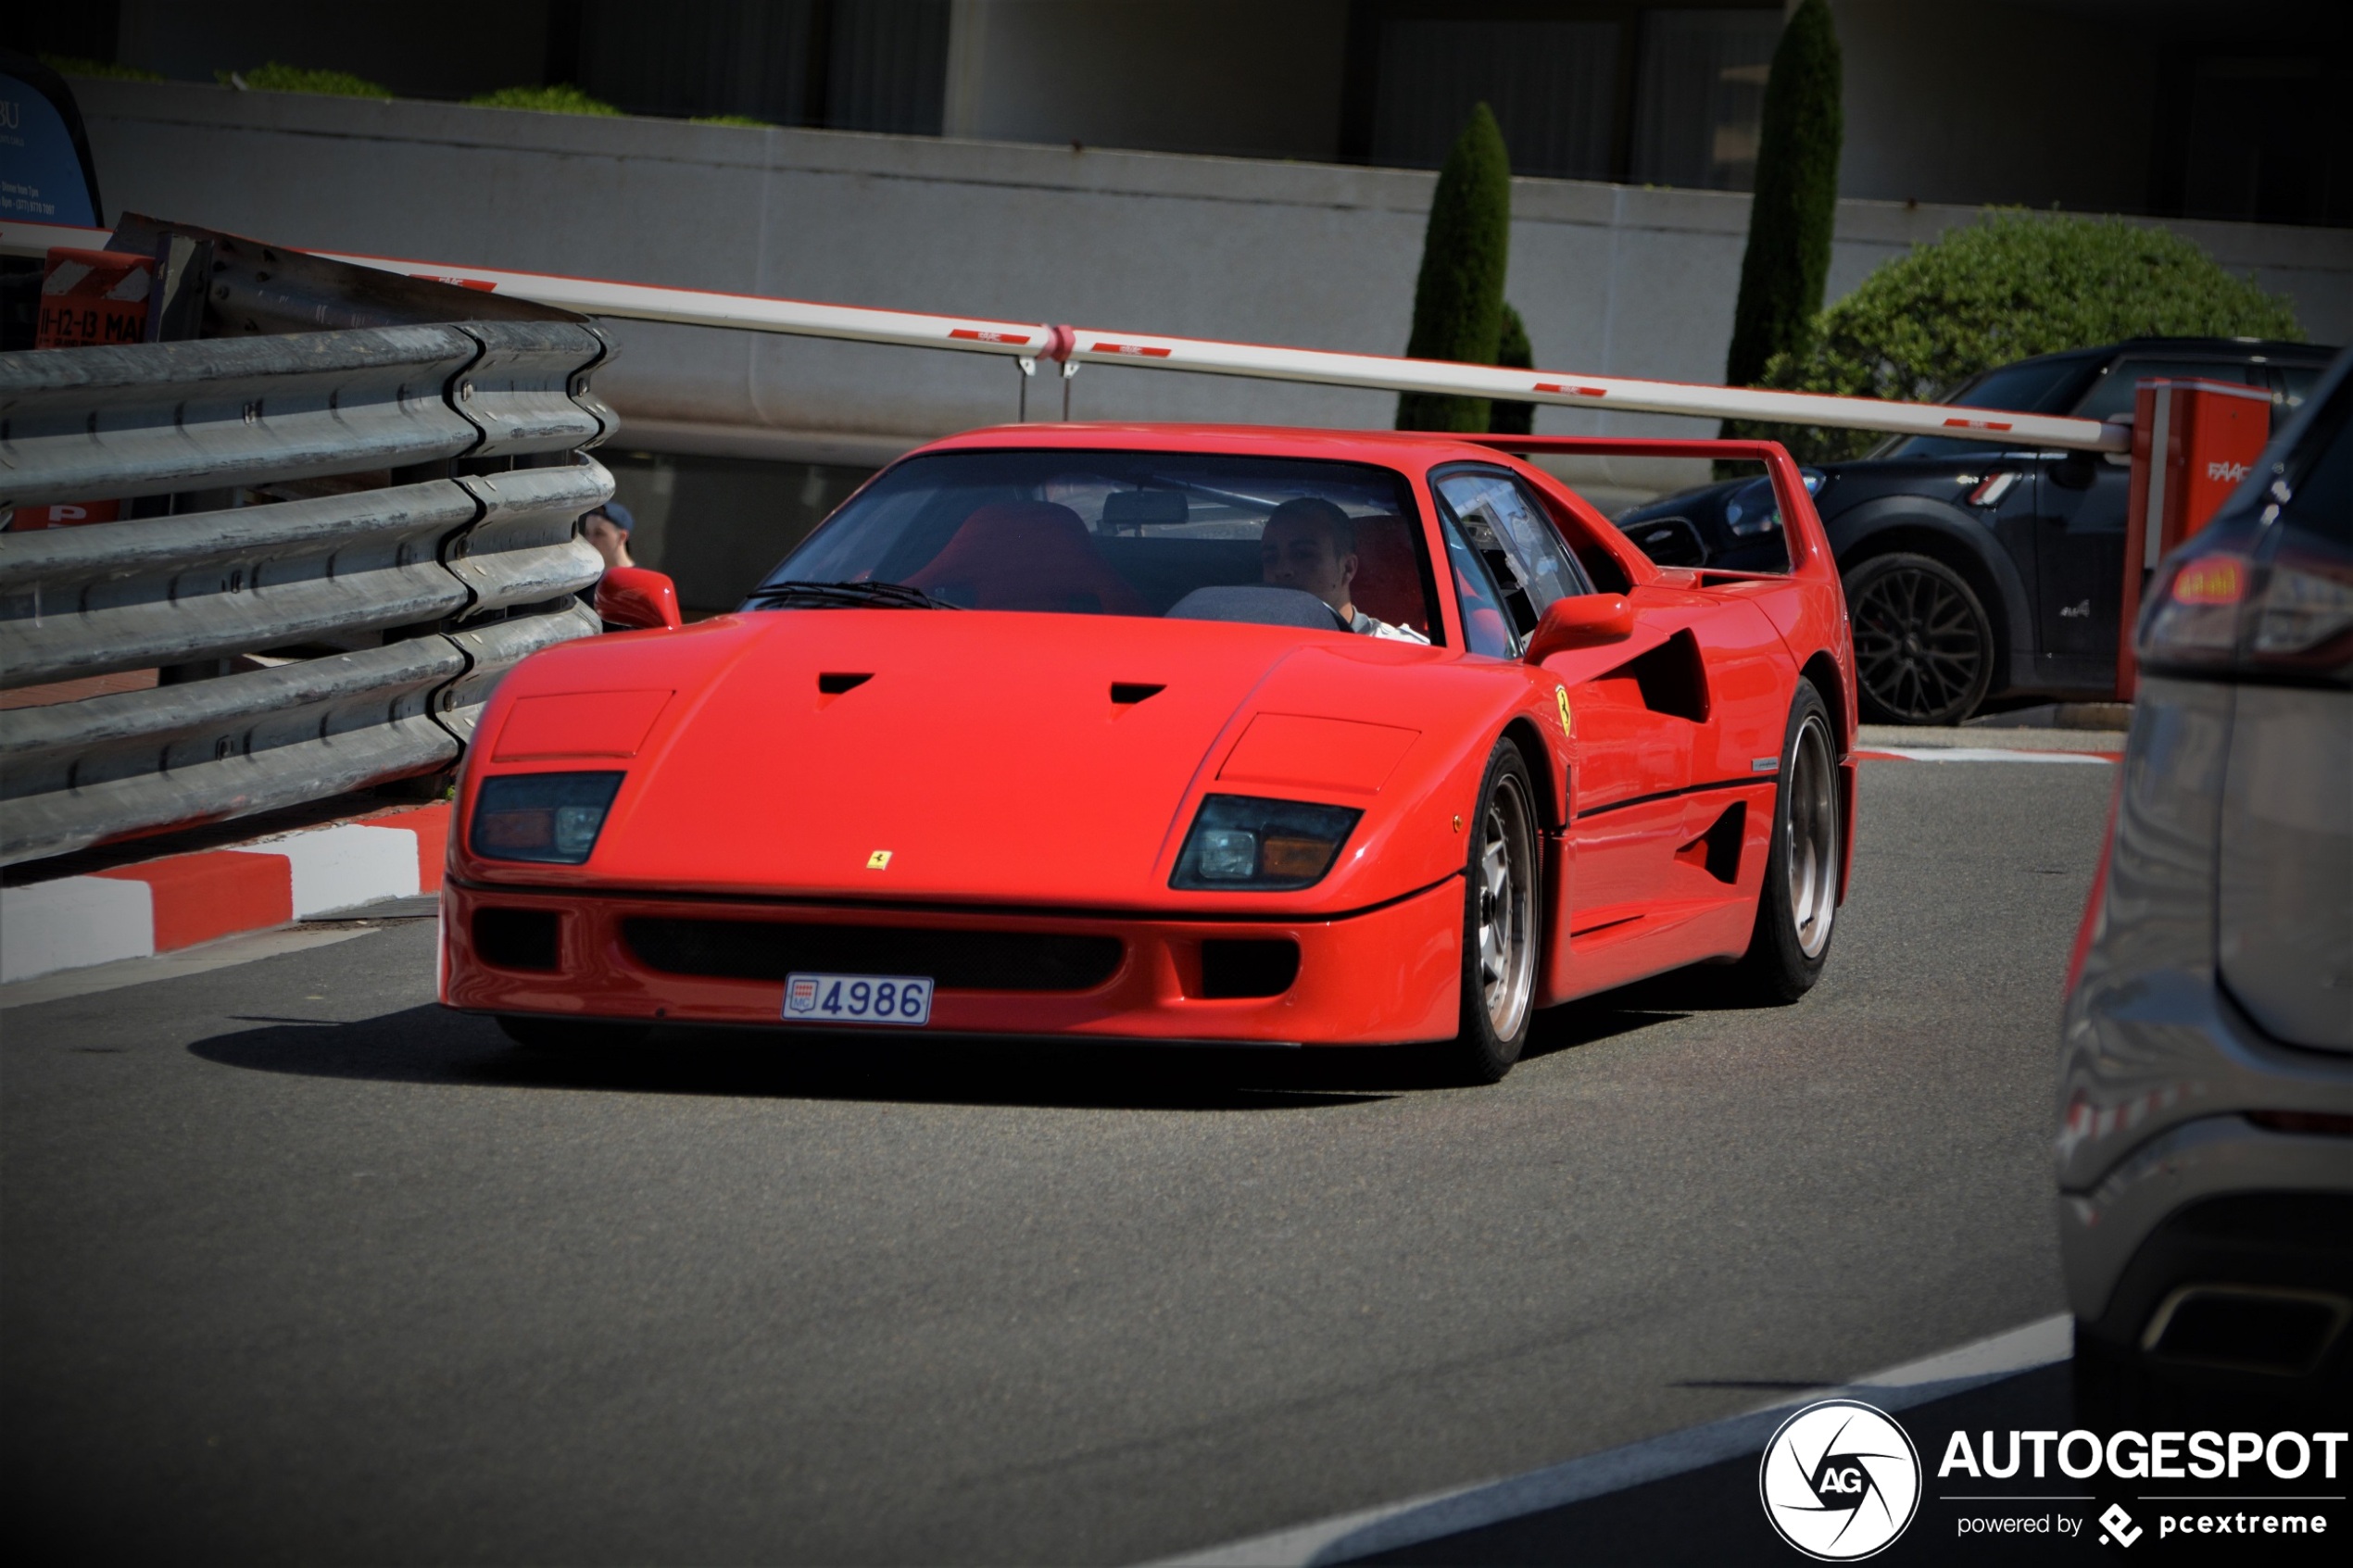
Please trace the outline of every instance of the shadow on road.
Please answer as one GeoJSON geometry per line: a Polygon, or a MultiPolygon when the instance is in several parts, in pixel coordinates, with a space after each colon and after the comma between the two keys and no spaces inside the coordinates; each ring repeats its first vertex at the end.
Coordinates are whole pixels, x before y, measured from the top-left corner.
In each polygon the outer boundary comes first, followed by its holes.
{"type": "MultiPolygon", "coordinates": [[[[1339,1063],[1301,1060],[1299,1053],[1115,1046],[1081,1047],[675,1028],[660,1029],[642,1045],[573,1054],[516,1047],[488,1021],[427,1005],[363,1021],[335,1023],[248,1018],[262,1026],[196,1041],[189,1050],[204,1060],[255,1071],[409,1083],[583,1091],[1198,1110],[1298,1109],[1360,1103],[1407,1086],[1408,1064],[1391,1060],[1339,1063]]],[[[1348,1053],[1390,1060],[1403,1052],[1348,1053]]]]}
{"type": "MultiPolygon", "coordinates": [[[[1409,1092],[1445,1092],[1422,1052],[1398,1047],[1307,1050],[929,1040],[864,1035],[776,1035],[747,1030],[663,1028],[636,1047],[570,1054],[516,1047],[488,1021],[427,1005],[358,1022],[333,1023],[251,1013],[235,1020],[262,1026],[197,1041],[188,1048],[203,1060],[256,1071],[409,1083],[577,1090],[953,1103],[1211,1110],[1340,1107],[1409,1092]]],[[[1525,1056],[1531,1060],[1680,1018],[1691,1003],[1670,1011],[1660,982],[1539,1014],[1525,1056]]]]}

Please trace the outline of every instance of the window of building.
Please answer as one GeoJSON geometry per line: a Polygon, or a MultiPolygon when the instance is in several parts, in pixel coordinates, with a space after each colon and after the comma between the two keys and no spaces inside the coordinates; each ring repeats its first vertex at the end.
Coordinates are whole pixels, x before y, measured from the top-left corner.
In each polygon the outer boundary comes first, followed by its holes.
{"type": "Polygon", "coordinates": [[[931,134],[941,132],[950,19],[950,0],[674,0],[657,7],[627,0],[585,0],[579,10],[573,61],[551,60],[551,75],[571,75],[585,90],[633,113],[676,117],[740,116],[783,125],[931,134]]]}
{"type": "Polygon", "coordinates": [[[1497,117],[1515,174],[1736,190],[1752,188],[1765,81],[1783,15],[1777,2],[1691,6],[1576,0],[1359,0],[1351,12],[1349,79],[1341,144],[1343,156],[1390,167],[1440,168],[1474,104],[1485,101],[1497,117]]]}
{"type": "Polygon", "coordinates": [[[1750,9],[1647,10],[1642,17],[1631,176],[1635,182],[1682,187],[1743,191],[1753,190],[1765,86],[1781,20],[1779,12],[1750,9]]]}
{"type": "Polygon", "coordinates": [[[1621,27],[1614,21],[1522,20],[1393,17],[1381,21],[1370,157],[1378,165],[1440,167],[1475,104],[1484,100],[1497,117],[1516,173],[1584,179],[1608,178],[1613,161],[1621,27]]]}
{"type": "Polygon", "coordinates": [[[2344,62],[2308,57],[2205,57],[2193,64],[2183,142],[2180,212],[2191,218],[2339,226],[2353,225],[2353,73],[2344,62]]]}

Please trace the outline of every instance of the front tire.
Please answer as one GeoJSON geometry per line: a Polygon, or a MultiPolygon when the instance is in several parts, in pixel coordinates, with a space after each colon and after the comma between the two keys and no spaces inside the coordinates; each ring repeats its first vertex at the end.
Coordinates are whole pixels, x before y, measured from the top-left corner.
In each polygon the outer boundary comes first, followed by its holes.
{"type": "Polygon", "coordinates": [[[1448,1081],[1471,1085],[1491,1085],[1506,1075],[1522,1052],[1532,1020],[1537,969],[1541,960],[1541,887],[1535,792],[1525,762],[1515,745],[1499,741],[1484,773],[1470,826],[1466,881],[1459,1035],[1440,1050],[1441,1071],[1448,1081]]]}
{"type": "Polygon", "coordinates": [[[1816,984],[1827,959],[1835,915],[1844,847],[1836,754],[1827,707],[1812,684],[1801,677],[1793,693],[1777,780],[1772,834],[1750,945],[1740,963],[1741,985],[1757,1000],[1776,1004],[1796,1001],[1816,984]]]}
{"type": "Polygon", "coordinates": [[[1843,585],[1850,611],[1862,717],[1872,722],[1926,726],[1957,725],[1982,704],[1991,685],[1995,648],[1992,620],[1968,581],[1944,562],[1918,554],[1895,553],[1870,558],[1846,574],[1843,585]]]}

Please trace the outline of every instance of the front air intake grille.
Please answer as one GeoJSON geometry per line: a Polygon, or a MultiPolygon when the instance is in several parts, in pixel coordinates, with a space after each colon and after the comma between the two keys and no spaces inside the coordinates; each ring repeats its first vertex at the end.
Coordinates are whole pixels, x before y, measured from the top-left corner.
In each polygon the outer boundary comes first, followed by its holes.
{"type": "Polygon", "coordinates": [[[678,974],[779,982],[799,972],[930,976],[942,990],[1073,992],[1091,990],[1109,980],[1121,964],[1125,949],[1118,938],[1013,932],[798,923],[779,922],[639,917],[623,921],[623,939],[637,960],[652,969],[678,974]]]}
{"type": "Polygon", "coordinates": [[[1299,944],[1290,939],[1207,939],[1202,945],[1202,997],[1207,998],[1241,998],[1276,997],[1290,989],[1301,967],[1299,944]]]}
{"type": "Polygon", "coordinates": [[[475,909],[472,926],[474,950],[484,963],[516,971],[550,972],[560,968],[559,915],[549,910],[491,907],[475,909]]]}

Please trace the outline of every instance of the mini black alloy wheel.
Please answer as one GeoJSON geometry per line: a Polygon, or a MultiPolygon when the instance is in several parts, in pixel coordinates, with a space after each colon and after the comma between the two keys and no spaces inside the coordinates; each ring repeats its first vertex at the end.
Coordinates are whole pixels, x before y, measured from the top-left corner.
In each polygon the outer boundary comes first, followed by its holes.
{"type": "Polygon", "coordinates": [[[1864,717],[1875,721],[1916,725],[1954,725],[1971,713],[1985,696],[1991,681],[1994,648],[1991,621],[1976,594],[1959,574],[1939,560],[1915,554],[1890,554],[1867,560],[1847,575],[1845,583],[1864,717]]]}

